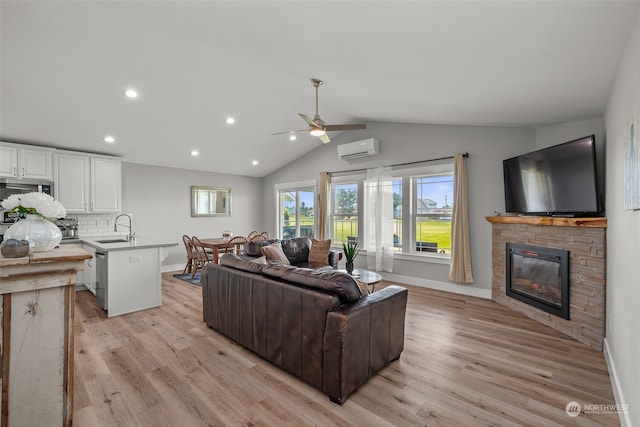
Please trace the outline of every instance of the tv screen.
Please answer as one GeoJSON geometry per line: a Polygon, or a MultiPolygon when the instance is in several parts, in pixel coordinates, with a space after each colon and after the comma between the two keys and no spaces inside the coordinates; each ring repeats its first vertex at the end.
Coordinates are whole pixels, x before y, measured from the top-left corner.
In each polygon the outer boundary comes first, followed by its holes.
{"type": "Polygon", "coordinates": [[[503,160],[506,212],[535,215],[577,216],[584,215],[596,215],[600,213],[599,200],[597,186],[595,152],[595,137],[592,135],[512,158],[503,160]]]}

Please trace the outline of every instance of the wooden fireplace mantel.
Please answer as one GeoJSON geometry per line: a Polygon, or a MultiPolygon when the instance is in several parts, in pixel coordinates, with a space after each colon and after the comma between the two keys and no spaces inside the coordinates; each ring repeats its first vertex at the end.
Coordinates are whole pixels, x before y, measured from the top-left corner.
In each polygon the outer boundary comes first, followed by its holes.
{"type": "Polygon", "coordinates": [[[505,216],[487,216],[486,220],[491,223],[514,224],[539,225],[546,226],[569,227],[607,228],[607,219],[603,217],[586,217],[568,218],[564,217],[516,216],[507,215],[505,216]]]}

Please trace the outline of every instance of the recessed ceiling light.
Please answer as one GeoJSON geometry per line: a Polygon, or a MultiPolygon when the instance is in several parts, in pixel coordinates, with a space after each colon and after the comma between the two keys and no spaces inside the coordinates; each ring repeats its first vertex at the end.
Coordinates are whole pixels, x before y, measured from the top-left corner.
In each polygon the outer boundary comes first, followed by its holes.
{"type": "Polygon", "coordinates": [[[190,153],[191,156],[195,156],[194,157],[199,155],[199,152],[196,150],[192,150],[190,153]]]}
{"type": "Polygon", "coordinates": [[[225,120],[226,123],[229,124],[233,124],[235,123],[235,119],[232,117],[227,117],[225,120]]]}
{"type": "Polygon", "coordinates": [[[109,143],[113,143],[115,142],[115,138],[112,136],[108,135],[103,138],[104,142],[109,143]]]}
{"type": "Polygon", "coordinates": [[[255,161],[252,161],[252,165],[258,165],[259,162],[257,160],[253,160],[255,161]]]}
{"type": "Polygon", "coordinates": [[[290,135],[290,138],[289,136],[290,141],[294,141],[298,138],[294,135],[290,135]]]}
{"type": "Polygon", "coordinates": [[[135,89],[131,88],[129,88],[123,91],[124,95],[129,98],[136,98],[138,97],[138,93],[135,89]]]}

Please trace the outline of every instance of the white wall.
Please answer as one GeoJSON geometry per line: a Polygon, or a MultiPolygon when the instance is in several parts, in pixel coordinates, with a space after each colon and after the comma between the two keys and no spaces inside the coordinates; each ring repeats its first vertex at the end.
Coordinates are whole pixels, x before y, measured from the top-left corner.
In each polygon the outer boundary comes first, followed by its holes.
{"type": "Polygon", "coordinates": [[[319,144],[318,148],[267,177],[263,181],[263,196],[264,216],[263,228],[274,234],[276,230],[274,196],[274,185],[284,183],[318,179],[320,171],[339,171],[422,160],[450,156],[458,152],[469,152],[467,164],[469,181],[470,228],[472,248],[472,261],[475,283],[471,285],[460,285],[447,281],[449,264],[426,263],[407,260],[394,259],[394,274],[386,277],[408,283],[490,298],[492,274],[491,267],[491,225],[484,218],[496,211],[504,211],[503,175],[502,160],[535,149],[534,129],[528,128],[431,125],[388,123],[367,123],[367,130],[345,132],[333,138],[332,142],[325,145],[319,144]],[[363,139],[376,136],[380,141],[380,155],[350,162],[338,159],[336,145],[363,139]]]}
{"type": "Polygon", "coordinates": [[[132,214],[134,230],[138,236],[149,236],[179,243],[179,245],[169,249],[169,255],[163,263],[163,271],[169,271],[183,268],[186,261],[182,238],[182,234],[195,235],[202,237],[216,237],[226,230],[231,230],[234,234],[247,235],[252,229],[261,229],[262,215],[261,179],[234,175],[211,173],[172,168],[152,166],[130,163],[122,163],[122,198],[123,212],[132,214]],[[191,185],[232,187],[232,216],[191,218],[190,189],[191,185]]]}
{"type": "Polygon", "coordinates": [[[607,216],[608,220],[607,239],[607,325],[605,348],[619,403],[628,404],[628,412],[623,419],[628,426],[640,426],[640,336],[638,332],[640,324],[640,265],[639,261],[640,247],[640,211],[627,211],[623,210],[624,196],[624,144],[626,131],[626,123],[631,114],[640,114],[640,12],[638,14],[614,82],[605,113],[607,189],[607,216]]]}

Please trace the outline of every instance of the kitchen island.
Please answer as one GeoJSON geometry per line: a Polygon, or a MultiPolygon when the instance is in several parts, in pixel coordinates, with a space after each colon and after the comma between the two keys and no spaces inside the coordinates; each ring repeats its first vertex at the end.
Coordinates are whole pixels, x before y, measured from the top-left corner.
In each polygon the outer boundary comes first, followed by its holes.
{"type": "Polygon", "coordinates": [[[95,283],[94,292],[99,303],[107,312],[108,317],[120,315],[159,306],[162,304],[161,262],[168,256],[166,248],[178,245],[178,243],[154,238],[138,237],[133,241],[129,241],[123,236],[96,237],[80,238],[84,248],[95,254],[95,283]]]}
{"type": "Polygon", "coordinates": [[[78,271],[83,269],[84,261],[92,256],[85,251],[74,247],[62,247],[51,251],[35,253],[28,256],[16,258],[5,258],[0,255],[0,341],[2,343],[0,383],[2,387],[1,404],[2,426],[71,426],[73,414],[73,391],[74,367],[73,346],[75,286],[78,271]]]}

